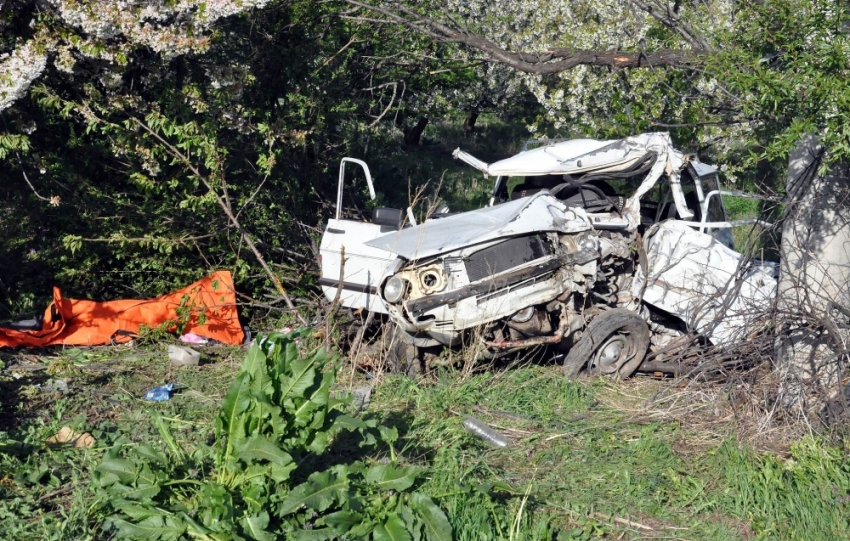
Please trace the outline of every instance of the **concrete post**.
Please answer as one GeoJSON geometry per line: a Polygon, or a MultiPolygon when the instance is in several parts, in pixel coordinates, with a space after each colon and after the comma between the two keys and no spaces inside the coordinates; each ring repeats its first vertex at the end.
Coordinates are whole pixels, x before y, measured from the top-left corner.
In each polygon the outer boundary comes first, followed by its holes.
{"type": "Polygon", "coordinates": [[[825,155],[815,135],[806,135],[790,155],[787,182],[788,204],[785,211],[780,252],[780,276],[777,307],[777,360],[783,384],[781,397],[786,406],[799,407],[805,410],[840,397],[845,346],[850,338],[846,317],[836,305],[850,310],[850,173],[846,164],[833,164],[826,176],[816,173],[825,155]]]}

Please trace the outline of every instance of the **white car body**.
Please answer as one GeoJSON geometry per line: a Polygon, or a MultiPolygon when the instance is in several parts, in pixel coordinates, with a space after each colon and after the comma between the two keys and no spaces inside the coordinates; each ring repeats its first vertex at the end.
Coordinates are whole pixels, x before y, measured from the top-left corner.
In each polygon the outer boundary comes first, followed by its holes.
{"type": "MultiPolygon", "coordinates": [[[[755,265],[733,250],[729,227],[746,223],[728,221],[721,195],[746,195],[721,190],[716,169],[674,149],[667,133],[649,133],[614,141],[583,139],[549,143],[490,165],[457,148],[453,155],[486,174],[497,176],[490,207],[430,220],[418,225],[390,227],[336,218],[330,221],[322,240],[322,287],[330,300],[337,294],[342,246],[345,250],[342,304],[387,314],[403,332],[402,337],[418,347],[460,345],[471,339],[471,332],[493,352],[545,344],[562,344],[606,308],[629,309],[649,320],[645,306],[665,315],[671,328],[681,324],[720,344],[740,339],[752,330],[747,321],[753,310],[766,310],[776,293],[775,271],[768,265],[755,265]],[[637,183],[633,193],[619,195],[602,192],[627,181],[637,183]],[[522,182],[519,199],[506,188],[518,176],[522,182]],[[544,188],[542,181],[556,183],[544,188]]],[[[650,328],[664,327],[656,316],[650,328]]],[[[344,173],[340,168],[340,195],[344,173]]]]}

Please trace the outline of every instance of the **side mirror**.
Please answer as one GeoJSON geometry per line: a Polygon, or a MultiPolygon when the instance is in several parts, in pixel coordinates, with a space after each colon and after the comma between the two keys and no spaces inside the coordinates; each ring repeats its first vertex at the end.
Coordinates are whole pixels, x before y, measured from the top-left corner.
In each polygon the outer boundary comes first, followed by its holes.
{"type": "Polygon", "coordinates": [[[372,222],[379,225],[392,227],[397,230],[401,229],[403,218],[403,210],[398,209],[378,207],[372,210],[372,222]]]}

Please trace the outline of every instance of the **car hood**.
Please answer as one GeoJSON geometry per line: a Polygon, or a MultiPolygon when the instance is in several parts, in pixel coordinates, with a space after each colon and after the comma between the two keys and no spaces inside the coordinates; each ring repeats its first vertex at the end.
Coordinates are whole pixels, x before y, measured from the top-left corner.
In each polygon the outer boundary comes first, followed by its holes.
{"type": "Polygon", "coordinates": [[[579,208],[568,208],[562,202],[544,191],[525,198],[494,206],[427,221],[421,224],[384,235],[365,244],[394,253],[409,260],[417,260],[496,239],[540,232],[553,231],[564,233],[576,233],[592,229],[591,223],[585,211],[579,208]]]}

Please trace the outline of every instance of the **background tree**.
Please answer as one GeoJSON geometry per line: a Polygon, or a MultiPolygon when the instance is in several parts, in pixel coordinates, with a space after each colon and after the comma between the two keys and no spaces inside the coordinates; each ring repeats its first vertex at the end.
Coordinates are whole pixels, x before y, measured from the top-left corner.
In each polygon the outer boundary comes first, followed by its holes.
{"type": "MultiPolygon", "coordinates": [[[[2,74],[0,78],[0,175],[4,212],[0,218],[0,249],[11,263],[0,276],[5,305],[14,313],[41,310],[34,297],[48,295],[52,285],[59,284],[73,297],[152,296],[193,280],[213,266],[235,270],[241,293],[266,303],[280,300],[259,299],[273,284],[249,246],[251,242],[286,287],[303,293],[312,281],[317,219],[330,211],[339,156],[353,152],[363,156],[394,153],[397,118],[407,127],[419,116],[442,115],[453,106],[431,89],[439,88],[443,96],[472,78],[427,38],[382,27],[364,27],[345,19],[346,5],[304,1],[242,1],[154,3],[24,0],[3,3],[2,74]]],[[[406,174],[401,185],[381,184],[388,197],[407,195],[406,174]]]]}

